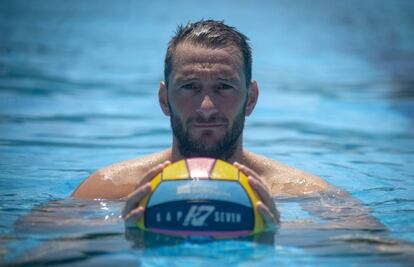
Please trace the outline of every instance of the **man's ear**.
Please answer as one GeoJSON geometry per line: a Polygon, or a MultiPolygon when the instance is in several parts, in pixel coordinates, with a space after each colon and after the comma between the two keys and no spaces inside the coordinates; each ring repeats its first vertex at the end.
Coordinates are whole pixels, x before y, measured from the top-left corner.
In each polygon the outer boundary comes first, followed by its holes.
{"type": "Polygon", "coordinates": [[[159,99],[160,106],[163,112],[166,116],[170,116],[170,111],[168,103],[168,95],[167,86],[166,86],[164,81],[161,81],[160,83],[158,95],[159,99]]]}
{"type": "Polygon", "coordinates": [[[248,97],[246,107],[246,116],[248,116],[252,113],[254,109],[258,99],[259,89],[256,81],[254,79],[253,82],[252,80],[248,89],[248,97]]]}

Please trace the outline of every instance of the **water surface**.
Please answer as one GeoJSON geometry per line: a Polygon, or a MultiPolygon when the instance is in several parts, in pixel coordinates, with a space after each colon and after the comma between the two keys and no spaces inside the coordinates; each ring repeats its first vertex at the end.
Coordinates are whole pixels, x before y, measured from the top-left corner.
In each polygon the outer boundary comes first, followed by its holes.
{"type": "Polygon", "coordinates": [[[167,265],[226,266],[232,265],[263,266],[278,264],[319,266],[337,264],[408,265],[412,262],[414,235],[414,148],[413,113],[414,107],[413,80],[414,64],[412,1],[356,1],[336,2],[326,1],[264,2],[259,4],[251,1],[209,1],[209,5],[185,1],[144,3],[132,1],[39,1],[32,3],[21,1],[2,1],[0,7],[0,174],[0,259],[10,264],[51,265],[111,265],[115,264],[153,266],[167,265]],[[338,218],[309,213],[303,207],[317,207],[324,203],[352,206],[352,203],[335,203],[335,196],[322,195],[305,198],[275,198],[282,215],[282,226],[271,241],[233,240],[205,243],[160,240],[125,231],[119,216],[122,201],[82,201],[66,199],[80,182],[96,169],[114,162],[151,153],[169,147],[171,140],[168,118],[164,117],[157,103],[157,87],[162,77],[163,59],[167,43],[177,24],[201,18],[223,19],[250,37],[254,55],[253,77],[259,82],[260,97],[256,110],[246,121],[245,144],[248,149],[321,176],[356,197],[389,230],[376,232],[359,229],[327,229],[323,226],[338,218]],[[34,208],[31,219],[24,217],[34,208]]]}

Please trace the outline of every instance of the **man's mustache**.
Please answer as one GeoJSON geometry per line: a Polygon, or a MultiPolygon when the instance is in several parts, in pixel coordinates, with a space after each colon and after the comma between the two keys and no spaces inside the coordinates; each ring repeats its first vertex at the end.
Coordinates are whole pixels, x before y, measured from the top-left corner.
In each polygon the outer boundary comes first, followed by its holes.
{"type": "Polygon", "coordinates": [[[198,123],[214,123],[227,124],[228,122],[228,120],[226,118],[217,116],[213,116],[207,119],[203,117],[199,116],[195,116],[197,117],[191,117],[187,120],[187,124],[198,123]]]}

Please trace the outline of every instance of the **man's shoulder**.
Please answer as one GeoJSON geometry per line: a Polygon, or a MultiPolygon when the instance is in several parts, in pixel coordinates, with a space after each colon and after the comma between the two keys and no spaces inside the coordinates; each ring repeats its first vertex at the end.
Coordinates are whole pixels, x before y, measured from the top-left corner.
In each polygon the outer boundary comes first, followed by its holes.
{"type": "Polygon", "coordinates": [[[135,183],[139,180],[139,176],[144,174],[156,165],[161,163],[168,159],[168,150],[162,151],[139,157],[118,162],[105,167],[98,170],[95,172],[100,176],[105,177],[105,179],[110,179],[115,182],[122,183],[135,183]]]}
{"type": "Polygon", "coordinates": [[[319,176],[307,172],[262,155],[247,151],[246,156],[248,164],[253,169],[262,177],[263,176],[271,190],[272,194],[277,195],[285,194],[292,195],[301,195],[323,191],[327,190],[331,185],[319,176]]]}
{"type": "Polygon", "coordinates": [[[112,199],[125,197],[134,190],[135,186],[141,177],[153,167],[167,159],[168,150],[163,151],[144,156],[118,162],[99,169],[86,178],[73,193],[71,197],[88,199],[97,198],[110,198],[112,199]]]}

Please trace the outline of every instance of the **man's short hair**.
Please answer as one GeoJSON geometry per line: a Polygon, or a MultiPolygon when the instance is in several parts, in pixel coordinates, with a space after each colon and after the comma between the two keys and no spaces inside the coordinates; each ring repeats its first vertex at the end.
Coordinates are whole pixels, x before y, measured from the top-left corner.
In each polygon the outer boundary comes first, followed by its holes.
{"type": "Polygon", "coordinates": [[[236,28],[226,25],[223,21],[209,20],[203,20],[193,23],[189,22],[186,26],[179,25],[175,34],[169,42],[165,59],[164,72],[164,79],[168,88],[168,78],[172,70],[173,64],[173,57],[178,44],[186,42],[208,48],[236,48],[240,51],[243,58],[245,78],[246,78],[246,86],[248,87],[250,83],[252,74],[252,58],[250,45],[248,44],[249,38],[240,32],[236,28]]]}

